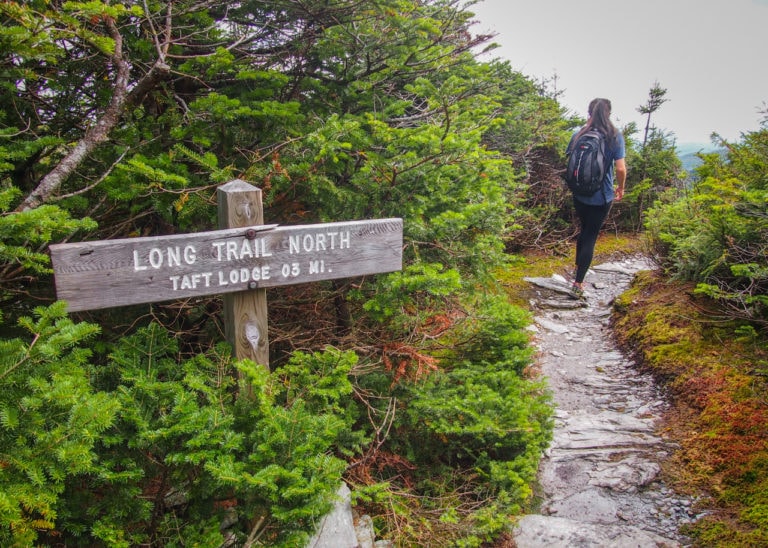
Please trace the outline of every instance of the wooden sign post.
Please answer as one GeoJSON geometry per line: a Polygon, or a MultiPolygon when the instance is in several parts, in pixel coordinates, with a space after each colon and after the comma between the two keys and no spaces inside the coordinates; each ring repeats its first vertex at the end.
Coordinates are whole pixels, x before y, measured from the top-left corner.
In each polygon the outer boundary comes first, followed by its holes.
{"type": "Polygon", "coordinates": [[[218,193],[220,230],[188,234],[50,245],[58,299],[67,300],[69,312],[218,294],[225,297],[224,327],[237,358],[249,358],[268,367],[267,313],[265,288],[395,271],[402,268],[402,219],[396,218],[291,226],[264,225],[260,190],[243,181],[235,180],[221,187],[218,193]]]}
{"type": "MultiPolygon", "coordinates": [[[[248,291],[223,294],[223,319],[226,337],[232,348],[235,356],[239,358],[248,358],[269,368],[269,349],[267,331],[267,302],[266,289],[258,288],[248,291]]],[[[217,189],[218,219],[220,228],[240,228],[263,225],[264,220],[261,189],[240,180],[234,180],[217,189]]]]}

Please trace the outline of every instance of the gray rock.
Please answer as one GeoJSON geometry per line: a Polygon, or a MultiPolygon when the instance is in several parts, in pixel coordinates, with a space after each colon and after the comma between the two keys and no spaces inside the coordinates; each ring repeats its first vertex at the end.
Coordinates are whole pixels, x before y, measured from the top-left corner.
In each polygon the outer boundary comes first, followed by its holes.
{"type": "Polygon", "coordinates": [[[629,525],[587,523],[583,521],[551,516],[529,515],[522,518],[515,529],[515,538],[518,548],[585,548],[589,547],[634,548],[673,548],[681,545],[677,542],[629,525]]]}
{"type": "Polygon", "coordinates": [[[541,288],[550,290],[561,294],[568,295],[570,292],[570,287],[566,282],[564,278],[558,279],[553,277],[549,278],[537,277],[527,277],[523,280],[541,288]]]}
{"type": "Polygon", "coordinates": [[[367,515],[363,515],[356,521],[355,528],[356,536],[359,544],[359,548],[373,548],[375,543],[374,530],[373,522],[371,517],[367,515]]]}
{"type": "Polygon", "coordinates": [[[544,329],[555,333],[562,334],[567,333],[570,329],[564,325],[550,320],[545,318],[536,318],[535,320],[540,327],[544,329]]]}
{"type": "Polygon", "coordinates": [[[641,257],[595,266],[590,273],[589,308],[555,308],[549,301],[569,302],[567,281],[559,276],[527,279],[537,288],[539,314],[536,318],[539,368],[550,386],[557,409],[553,439],[541,462],[538,479],[542,498],[541,513],[523,517],[513,532],[518,548],[602,546],[630,547],[679,546],[688,542],[678,531],[680,526],[692,520],[690,501],[669,489],[660,479],[663,459],[672,452],[667,443],[656,431],[665,406],[651,377],[639,372],[610,337],[609,320],[612,302],[628,285],[635,272],[653,266],[641,257]]]}
{"type": "Polygon", "coordinates": [[[375,540],[375,533],[372,519],[366,515],[356,518],[351,507],[351,492],[346,484],[342,483],[338,491],[333,510],[320,521],[315,534],[306,545],[305,548],[392,548],[391,542],[384,540],[375,540]]]}
{"type": "Polygon", "coordinates": [[[350,499],[351,493],[347,485],[343,482],[337,493],[337,498],[333,510],[320,521],[315,534],[307,544],[307,548],[356,548],[359,544],[355,528],[350,499]]]}

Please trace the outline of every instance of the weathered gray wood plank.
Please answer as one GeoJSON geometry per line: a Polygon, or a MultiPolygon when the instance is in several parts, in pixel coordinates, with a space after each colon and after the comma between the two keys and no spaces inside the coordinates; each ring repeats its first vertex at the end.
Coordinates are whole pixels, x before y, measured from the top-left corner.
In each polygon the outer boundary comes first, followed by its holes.
{"type": "Polygon", "coordinates": [[[241,291],[245,289],[264,288],[395,271],[402,269],[402,219],[391,218],[296,226],[266,225],[178,235],[50,245],[58,298],[68,301],[69,311],[105,308],[133,304],[241,291]]]}
{"type": "MultiPolygon", "coordinates": [[[[223,294],[223,320],[225,328],[225,335],[233,350],[234,356],[239,359],[249,359],[269,369],[268,321],[266,288],[259,288],[246,291],[223,294]]],[[[234,180],[217,189],[219,228],[241,228],[256,225],[263,225],[264,221],[262,198],[260,189],[242,180],[234,180]]]]}

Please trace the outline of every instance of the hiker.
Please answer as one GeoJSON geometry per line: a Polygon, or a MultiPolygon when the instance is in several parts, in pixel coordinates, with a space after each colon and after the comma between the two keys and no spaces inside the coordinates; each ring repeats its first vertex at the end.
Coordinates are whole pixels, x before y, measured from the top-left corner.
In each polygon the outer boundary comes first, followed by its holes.
{"type": "Polygon", "coordinates": [[[566,173],[566,180],[573,193],[574,207],[580,221],[580,231],[577,239],[575,260],[576,266],[571,293],[572,298],[580,299],[584,297],[583,282],[591,264],[598,235],[614,200],[621,200],[624,194],[626,174],[625,153],[625,143],[622,133],[610,122],[611,104],[609,99],[597,98],[590,102],[588,109],[589,118],[584,126],[573,135],[566,151],[569,158],[569,168],[575,173],[566,173]],[[592,162],[590,169],[580,169],[572,166],[576,161],[578,149],[589,150],[587,145],[581,146],[587,134],[595,134],[590,130],[597,130],[601,139],[599,149],[595,152],[585,152],[584,162],[592,162]],[[588,176],[596,179],[593,185],[585,181],[571,183],[571,179],[576,179],[582,170],[581,178],[588,176]],[[617,186],[614,191],[614,171],[617,186]]]}

